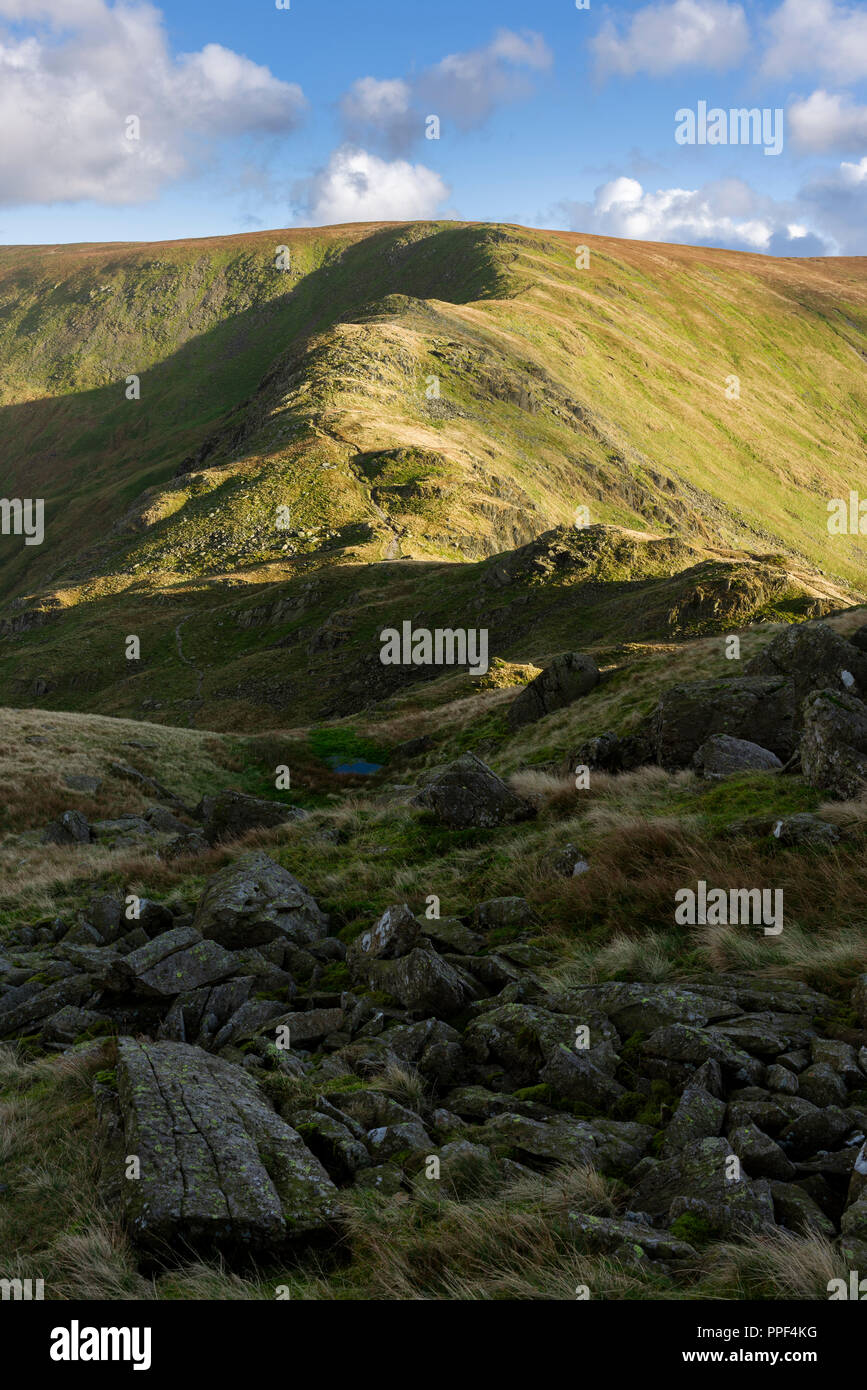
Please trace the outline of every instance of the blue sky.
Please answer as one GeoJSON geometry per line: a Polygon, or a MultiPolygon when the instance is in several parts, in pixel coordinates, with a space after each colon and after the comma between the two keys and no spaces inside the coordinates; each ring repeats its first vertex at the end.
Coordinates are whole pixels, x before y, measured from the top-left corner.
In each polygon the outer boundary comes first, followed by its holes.
{"type": "Polygon", "coordinates": [[[288,0],[165,0],[155,5],[107,0],[0,0],[0,243],[176,239],[299,225],[441,217],[504,222],[793,255],[867,254],[867,8],[822,0],[781,0],[763,4],[694,0],[576,6],[575,0],[435,0],[288,0]],[[768,124],[755,143],[738,143],[728,112],[740,108],[767,111],[768,124]],[[674,132],[688,120],[703,104],[711,124],[710,143],[679,143],[674,132]],[[431,116],[439,121],[439,139],[425,138],[431,116]],[[766,155],[774,130],[782,149],[766,155]]]}

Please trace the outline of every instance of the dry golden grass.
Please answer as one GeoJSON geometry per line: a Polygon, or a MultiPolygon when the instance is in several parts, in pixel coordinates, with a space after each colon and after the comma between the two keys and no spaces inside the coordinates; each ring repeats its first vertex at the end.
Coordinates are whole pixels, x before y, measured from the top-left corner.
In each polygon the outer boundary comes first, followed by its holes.
{"type": "Polygon", "coordinates": [[[840,1252],[824,1237],[818,1234],[804,1235],[772,1231],[759,1235],[747,1235],[738,1243],[716,1243],[702,1261],[701,1291],[704,1297],[734,1299],[820,1300],[828,1298],[828,1282],[841,1277],[848,1281],[848,1263],[840,1252]]]}
{"type": "Polygon", "coordinates": [[[0,828],[20,830],[44,825],[66,809],[78,809],[89,818],[111,818],[124,812],[138,812],[154,800],[108,770],[111,762],[127,762],[166,785],[182,799],[196,800],[203,777],[223,775],[231,755],[228,743],[213,733],[86,714],[47,710],[1,709],[0,714],[0,775],[4,788],[4,805],[0,818],[0,828]],[[65,776],[82,774],[102,779],[102,788],[94,795],[66,787],[65,776]],[[144,749],[126,746],[129,741],[153,745],[144,749]]]}

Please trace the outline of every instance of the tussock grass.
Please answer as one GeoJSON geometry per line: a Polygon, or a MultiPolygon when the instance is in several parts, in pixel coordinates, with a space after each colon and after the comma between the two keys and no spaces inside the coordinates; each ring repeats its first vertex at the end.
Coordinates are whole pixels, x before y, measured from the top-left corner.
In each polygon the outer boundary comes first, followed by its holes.
{"type": "Polygon", "coordinates": [[[819,1300],[828,1299],[828,1282],[834,1278],[849,1279],[848,1261],[821,1234],[803,1235],[772,1231],[758,1235],[745,1235],[740,1243],[717,1243],[703,1257],[698,1297],[734,1299],[819,1300]]]}

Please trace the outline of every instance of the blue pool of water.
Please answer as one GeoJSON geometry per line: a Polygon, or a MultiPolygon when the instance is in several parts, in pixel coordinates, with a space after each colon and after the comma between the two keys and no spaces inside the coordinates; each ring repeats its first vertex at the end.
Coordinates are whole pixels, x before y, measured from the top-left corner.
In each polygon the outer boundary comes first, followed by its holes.
{"type": "Polygon", "coordinates": [[[340,774],[371,775],[379,771],[383,765],[360,759],[344,761],[338,754],[327,759],[331,769],[340,774]]]}

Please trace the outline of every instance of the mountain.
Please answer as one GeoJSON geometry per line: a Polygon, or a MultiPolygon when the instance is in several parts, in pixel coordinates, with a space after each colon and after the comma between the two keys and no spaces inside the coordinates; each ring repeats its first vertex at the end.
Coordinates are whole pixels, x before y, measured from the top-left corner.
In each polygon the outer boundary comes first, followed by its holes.
{"type": "Polygon", "coordinates": [[[867,886],[867,635],[862,536],[829,531],[828,502],[865,488],[865,262],[794,261],[471,224],[380,224],[145,246],[7,248],[0,252],[0,442],[5,502],[45,499],[44,543],[0,536],[0,1267],[4,1299],[30,1278],[58,1300],[569,1300],[823,1300],[867,1266],[867,886]],[[484,660],[451,664],[384,663],[384,631],[485,633],[484,660]]]}
{"type": "Polygon", "coordinates": [[[579,643],[595,648],[835,610],[861,597],[863,539],[828,533],[828,501],[867,485],[867,272],[861,260],[790,260],[480,224],[376,224],[142,245],[6,248],[0,252],[0,418],[5,496],[45,499],[46,535],[41,547],[0,537],[0,699],[217,728],[258,727],[357,711],[393,690],[378,659],[380,630],[410,619],[455,627],[490,626],[492,657],[523,665],[579,643]],[[126,660],[128,634],[140,638],[141,660],[126,660]]]}

